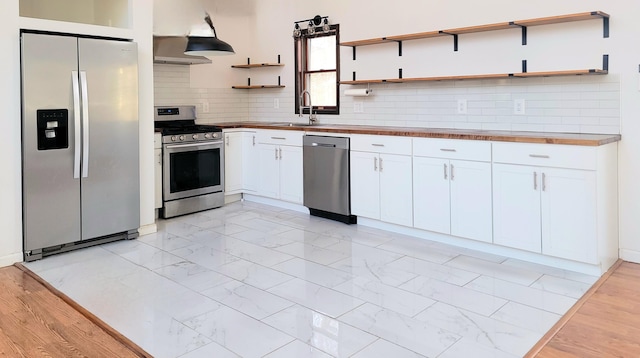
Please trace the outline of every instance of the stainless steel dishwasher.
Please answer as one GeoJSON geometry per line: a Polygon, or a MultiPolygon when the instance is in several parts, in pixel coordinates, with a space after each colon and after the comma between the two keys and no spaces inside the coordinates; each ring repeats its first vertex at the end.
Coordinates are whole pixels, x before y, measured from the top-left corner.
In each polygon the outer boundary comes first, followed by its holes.
{"type": "Polygon", "coordinates": [[[303,150],[304,206],[308,207],[311,215],[323,217],[354,225],[357,221],[356,216],[351,215],[350,206],[349,138],[311,135],[304,135],[303,140],[303,150]]]}

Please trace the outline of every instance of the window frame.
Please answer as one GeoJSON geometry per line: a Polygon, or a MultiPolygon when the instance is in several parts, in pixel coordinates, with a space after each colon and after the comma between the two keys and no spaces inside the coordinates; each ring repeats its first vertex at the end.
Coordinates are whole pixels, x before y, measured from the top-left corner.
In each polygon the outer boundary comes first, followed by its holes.
{"type": "MultiPolygon", "coordinates": [[[[340,109],[340,51],[339,24],[331,24],[330,31],[326,33],[319,29],[314,35],[309,35],[307,29],[303,29],[300,37],[294,39],[295,73],[295,91],[294,95],[295,99],[295,103],[294,114],[300,114],[300,95],[302,88],[306,88],[306,79],[307,75],[311,74],[332,72],[336,72],[336,106],[325,106],[319,107],[314,105],[314,113],[321,114],[328,114],[339,115],[340,109]],[[302,50],[301,46],[304,46],[305,54],[307,51],[307,40],[320,37],[329,36],[335,35],[336,47],[336,66],[335,70],[315,70],[311,71],[307,70],[309,64],[308,57],[302,58],[302,50]]],[[[304,107],[301,114],[309,114],[309,108],[304,107]]]]}

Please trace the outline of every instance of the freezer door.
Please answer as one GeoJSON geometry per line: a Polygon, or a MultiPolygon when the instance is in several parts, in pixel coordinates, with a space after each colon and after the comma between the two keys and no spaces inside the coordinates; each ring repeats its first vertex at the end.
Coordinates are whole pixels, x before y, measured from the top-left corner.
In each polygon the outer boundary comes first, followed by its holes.
{"type": "Polygon", "coordinates": [[[82,240],[138,229],[140,208],[139,191],[138,77],[137,64],[137,47],[135,43],[81,38],[78,41],[80,81],[83,104],[83,146],[81,195],[82,219],[82,240]]]}
{"type": "Polygon", "coordinates": [[[77,69],[77,38],[24,33],[21,42],[22,108],[22,156],[23,178],[23,226],[24,250],[27,251],[59,245],[80,240],[80,178],[74,178],[74,166],[75,152],[79,145],[76,141],[76,127],[74,104],[73,84],[79,84],[73,74],[77,69]]]}

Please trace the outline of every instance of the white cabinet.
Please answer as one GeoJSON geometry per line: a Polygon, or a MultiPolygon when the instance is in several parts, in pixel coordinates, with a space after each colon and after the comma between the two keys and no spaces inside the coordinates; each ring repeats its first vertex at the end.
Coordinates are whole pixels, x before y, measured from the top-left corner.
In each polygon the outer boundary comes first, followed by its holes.
{"type": "Polygon", "coordinates": [[[100,0],[86,1],[64,0],[19,0],[19,12],[21,17],[26,17],[61,21],[103,26],[125,28],[130,28],[131,15],[130,10],[132,5],[130,0],[100,0]]]}
{"type": "Polygon", "coordinates": [[[258,178],[256,166],[258,162],[257,158],[258,154],[256,136],[256,131],[251,131],[225,130],[224,138],[225,142],[225,194],[228,195],[250,192],[255,192],[257,189],[258,178]]]}
{"type": "Polygon", "coordinates": [[[405,226],[412,226],[413,222],[412,193],[412,177],[411,138],[361,135],[353,135],[351,139],[350,166],[351,180],[351,202],[352,214],[405,226]]]}
{"type": "Polygon", "coordinates": [[[162,208],[162,152],[161,133],[154,133],[154,156],[155,160],[154,165],[154,193],[155,209],[162,208]]]}
{"type": "Polygon", "coordinates": [[[414,226],[418,228],[486,242],[492,242],[491,144],[489,142],[419,138],[413,142],[413,188],[414,226]]]}
{"type": "Polygon", "coordinates": [[[224,135],[225,146],[224,151],[225,160],[224,164],[225,172],[224,174],[225,194],[235,194],[239,192],[243,189],[243,132],[225,132],[224,135]]]}
{"type": "Polygon", "coordinates": [[[615,184],[608,170],[615,169],[615,150],[608,146],[594,147],[500,143],[494,145],[494,243],[572,260],[594,264],[600,263],[603,256],[610,256],[617,231],[610,231],[616,225],[610,221],[604,210],[615,210],[615,200],[611,199],[615,194],[615,184]]]}
{"type": "Polygon", "coordinates": [[[258,172],[259,178],[257,194],[263,196],[299,204],[303,203],[303,165],[302,142],[302,132],[294,131],[277,131],[265,130],[257,132],[258,146],[258,172]]]}
{"type": "Polygon", "coordinates": [[[248,131],[242,133],[242,185],[244,192],[250,193],[258,191],[259,176],[256,169],[259,162],[257,140],[257,136],[255,131],[248,131]]]}

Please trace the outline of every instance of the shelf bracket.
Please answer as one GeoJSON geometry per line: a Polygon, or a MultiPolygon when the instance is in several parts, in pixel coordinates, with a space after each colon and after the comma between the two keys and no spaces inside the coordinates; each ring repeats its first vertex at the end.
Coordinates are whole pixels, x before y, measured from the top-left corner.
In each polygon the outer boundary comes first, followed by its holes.
{"type": "Polygon", "coordinates": [[[609,56],[608,54],[604,54],[603,57],[603,61],[602,70],[607,71],[608,71],[609,67],[609,56]]]}
{"type": "Polygon", "coordinates": [[[522,60],[522,71],[520,72],[524,73],[527,73],[527,60],[522,60]]]}
{"type": "Polygon", "coordinates": [[[603,37],[605,38],[609,38],[609,18],[607,17],[603,17],[603,37]]]}
{"type": "Polygon", "coordinates": [[[516,26],[521,28],[522,36],[522,44],[523,46],[527,45],[527,26],[525,26],[517,24],[513,21],[509,22],[510,27],[511,26],[516,26]]]}
{"type": "Polygon", "coordinates": [[[251,64],[250,59],[251,58],[247,58],[247,65],[250,65],[251,64]]]}
{"type": "Polygon", "coordinates": [[[251,80],[249,77],[247,80],[247,86],[251,86],[251,80]]]}
{"type": "Polygon", "coordinates": [[[398,43],[398,56],[401,57],[402,55],[402,41],[396,40],[390,40],[398,43]]]}
{"type": "Polygon", "coordinates": [[[458,52],[458,34],[447,33],[447,32],[440,30],[439,33],[444,34],[450,35],[453,36],[454,44],[454,51],[458,52]]]}
{"type": "Polygon", "coordinates": [[[278,76],[278,86],[281,86],[281,76],[278,76]]]}
{"type": "Polygon", "coordinates": [[[277,58],[277,63],[280,64],[281,62],[281,57],[279,54],[277,58]]]}
{"type": "Polygon", "coordinates": [[[398,78],[401,79],[403,78],[403,71],[401,67],[399,70],[399,73],[398,78]]]}
{"type": "Polygon", "coordinates": [[[352,80],[355,81],[356,81],[356,71],[353,71],[352,76],[352,80]]]}
{"type": "Polygon", "coordinates": [[[356,46],[352,46],[353,61],[357,60],[356,59],[356,46]]]}

